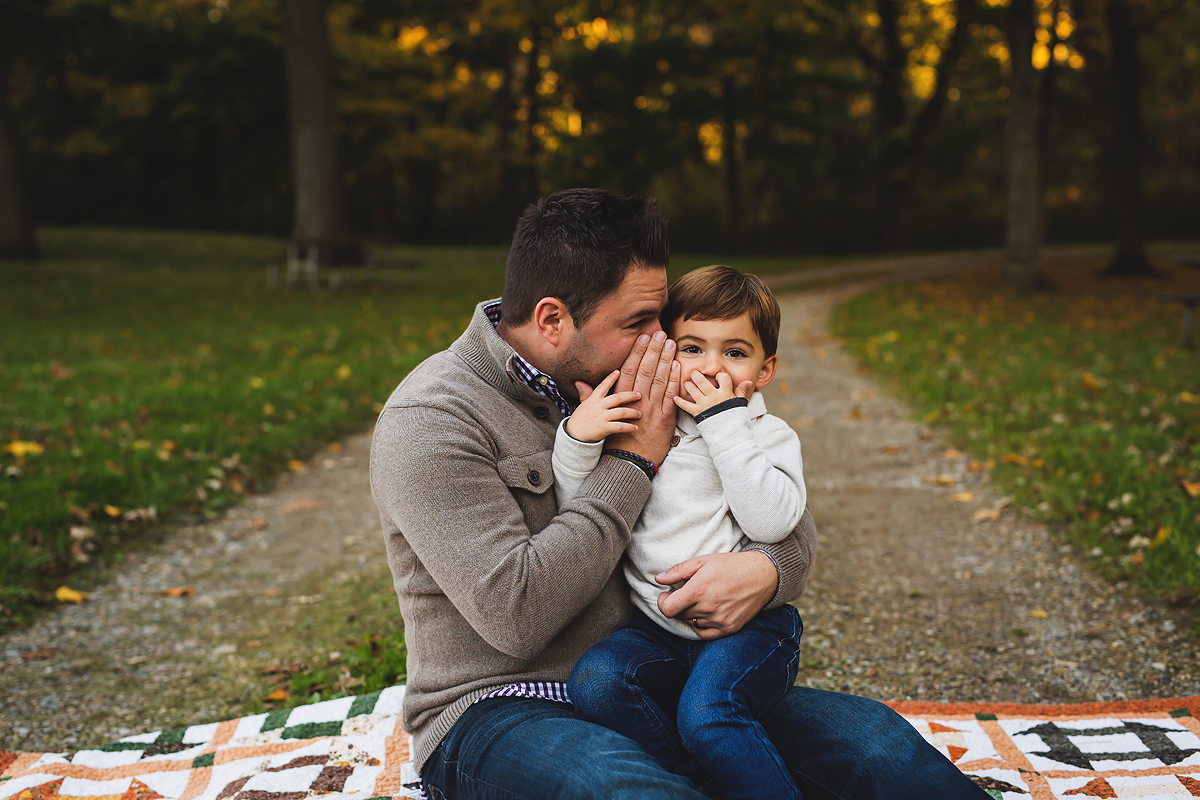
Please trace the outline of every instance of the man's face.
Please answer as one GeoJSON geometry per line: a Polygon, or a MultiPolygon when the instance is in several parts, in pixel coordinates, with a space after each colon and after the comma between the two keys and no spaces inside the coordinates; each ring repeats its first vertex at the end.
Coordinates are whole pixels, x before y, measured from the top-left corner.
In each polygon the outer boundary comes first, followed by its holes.
{"type": "Polygon", "coordinates": [[[594,387],[611,372],[621,367],[638,337],[643,334],[651,335],[660,330],[659,315],[667,300],[667,277],[665,268],[632,266],[628,271],[622,284],[602,301],[594,313],[582,326],[572,329],[553,376],[561,391],[575,398],[574,381],[582,381],[594,387]]]}

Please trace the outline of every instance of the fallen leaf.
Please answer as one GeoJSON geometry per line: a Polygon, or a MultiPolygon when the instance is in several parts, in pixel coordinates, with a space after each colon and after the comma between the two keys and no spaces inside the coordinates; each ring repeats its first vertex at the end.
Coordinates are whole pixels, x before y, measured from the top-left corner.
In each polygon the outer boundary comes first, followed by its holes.
{"type": "Polygon", "coordinates": [[[1149,546],[1153,548],[1160,546],[1168,539],[1173,531],[1171,527],[1167,527],[1163,526],[1157,532],[1155,538],[1149,546]]]}
{"type": "MultiPolygon", "coordinates": [[[[329,444],[329,449],[335,452],[342,451],[343,447],[341,443],[336,441],[329,444]]],[[[785,392],[786,390],[786,383],[782,387],[785,392]]]]}
{"type": "Polygon", "coordinates": [[[115,518],[121,516],[121,509],[113,505],[106,504],[104,507],[104,511],[111,517],[115,518]]]}
{"type": "Polygon", "coordinates": [[[337,369],[337,375],[338,379],[343,380],[348,379],[352,373],[351,367],[344,364],[337,369]]]}
{"type": "Polygon", "coordinates": [[[45,660],[53,657],[56,651],[56,647],[52,646],[46,646],[44,647],[20,652],[20,657],[25,660],[29,661],[38,660],[45,660]]]}
{"type": "Polygon", "coordinates": [[[255,518],[253,521],[252,526],[254,530],[259,531],[264,530],[267,526],[267,521],[263,518],[255,518]]]}
{"type": "Polygon", "coordinates": [[[1049,615],[1045,610],[1039,608],[1035,608],[1030,612],[1030,616],[1037,619],[1047,619],[1049,615]]]}
{"type": "Polygon", "coordinates": [[[962,453],[955,449],[949,449],[944,452],[942,458],[952,460],[962,457],[962,453]]]}
{"type": "Polygon", "coordinates": [[[1191,404],[1200,403],[1200,397],[1185,390],[1180,393],[1179,398],[1182,402],[1191,404]]]}
{"type": "Polygon", "coordinates": [[[1029,466],[1030,462],[1027,457],[1013,453],[1009,453],[1001,457],[1000,460],[1003,463],[1010,463],[1022,466],[1029,466]]]}
{"type": "Polygon", "coordinates": [[[857,407],[853,407],[846,415],[846,419],[853,420],[860,420],[864,419],[865,415],[861,408],[857,407]]]}
{"type": "Polygon", "coordinates": [[[276,663],[272,663],[260,670],[260,674],[265,675],[288,675],[306,671],[310,668],[307,664],[301,663],[286,664],[282,665],[276,663]]]}
{"type": "Polygon", "coordinates": [[[977,521],[994,521],[999,519],[1002,513],[1000,509],[979,509],[974,514],[974,519],[977,521]]]}
{"type": "Polygon", "coordinates": [[[55,594],[56,599],[61,602],[81,603],[89,597],[89,593],[78,591],[64,585],[57,588],[55,594]]]}
{"type": "Polygon", "coordinates": [[[815,427],[817,423],[815,418],[808,417],[801,419],[798,423],[798,427],[815,427]]]}
{"type": "Polygon", "coordinates": [[[298,471],[304,469],[305,465],[304,461],[294,460],[289,460],[287,463],[288,468],[293,471],[298,471]]]}
{"type": "Polygon", "coordinates": [[[818,360],[824,360],[827,356],[826,350],[823,348],[817,348],[814,352],[814,357],[818,360]]]}
{"type": "Polygon", "coordinates": [[[956,483],[956,479],[952,476],[948,475],[941,475],[937,476],[925,476],[923,479],[930,484],[938,486],[952,486],[956,483]]]}
{"type": "Polygon", "coordinates": [[[160,596],[174,597],[178,598],[183,597],[189,597],[194,595],[194,589],[191,587],[183,587],[176,586],[159,591],[160,596]]]}
{"type": "Polygon", "coordinates": [[[950,499],[954,502],[968,503],[974,501],[976,496],[974,492],[961,492],[953,495],[950,499]]]}
{"type": "Polygon", "coordinates": [[[973,461],[969,462],[967,467],[968,471],[973,472],[991,470],[994,466],[994,461],[990,459],[986,461],[973,461]]]}
{"type": "Polygon", "coordinates": [[[853,390],[851,393],[851,399],[857,401],[875,398],[876,394],[875,390],[871,389],[866,390],[853,390]]]}
{"type": "Polygon", "coordinates": [[[880,447],[879,452],[884,455],[894,455],[898,453],[901,447],[893,445],[880,447]]]}
{"type": "Polygon", "coordinates": [[[1200,496],[1200,481],[1192,482],[1184,480],[1179,482],[1180,484],[1189,497],[1195,498],[1200,496]]]}
{"type": "Polygon", "coordinates": [[[1085,373],[1081,379],[1081,385],[1090,391],[1098,391],[1101,387],[1100,382],[1090,373],[1085,373]]]}
{"type": "Polygon", "coordinates": [[[281,687],[276,689],[262,699],[265,701],[282,701],[286,700],[290,697],[290,693],[284,688],[281,687]]]}
{"type": "Polygon", "coordinates": [[[10,453],[19,458],[28,455],[39,455],[44,452],[44,446],[37,442],[27,442],[19,440],[14,440],[0,449],[10,453]]]}
{"type": "Polygon", "coordinates": [[[290,502],[283,505],[278,509],[279,513],[284,514],[304,510],[316,510],[325,508],[327,504],[323,501],[311,498],[307,498],[290,502]]]}

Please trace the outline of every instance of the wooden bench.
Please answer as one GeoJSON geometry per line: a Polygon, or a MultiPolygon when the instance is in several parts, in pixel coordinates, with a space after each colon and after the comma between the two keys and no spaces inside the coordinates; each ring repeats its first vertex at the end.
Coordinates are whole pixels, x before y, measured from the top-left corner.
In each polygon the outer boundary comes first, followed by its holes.
{"type": "MultiPolygon", "coordinates": [[[[1182,342],[1185,347],[1195,349],[1196,345],[1194,332],[1195,310],[1200,304],[1200,293],[1159,293],[1157,296],[1160,301],[1172,303],[1180,303],[1183,307],[1183,317],[1181,331],[1182,342]]],[[[1175,256],[1172,260],[1176,263],[1189,268],[1200,269],[1200,257],[1194,256],[1175,256]]]]}

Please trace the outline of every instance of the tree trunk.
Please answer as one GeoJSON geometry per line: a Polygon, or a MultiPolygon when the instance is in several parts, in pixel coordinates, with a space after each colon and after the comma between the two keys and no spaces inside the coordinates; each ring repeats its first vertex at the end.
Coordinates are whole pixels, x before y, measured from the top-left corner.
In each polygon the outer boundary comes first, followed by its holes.
{"type": "Polygon", "coordinates": [[[1005,283],[1025,291],[1037,288],[1041,275],[1040,260],[1041,206],[1037,135],[1038,119],[1037,74],[1031,59],[1035,39],[1034,0],[1010,0],[1008,34],[1011,67],[1010,110],[1006,132],[1008,183],[1006,229],[1005,283]]]}
{"type": "Polygon", "coordinates": [[[1110,146],[1109,164],[1117,222],[1117,238],[1115,255],[1103,273],[1114,276],[1147,275],[1156,274],[1144,248],[1143,197],[1144,128],[1141,101],[1141,67],[1138,47],[1139,29],[1127,0],[1109,0],[1106,6],[1106,20],[1110,39],[1113,100],[1112,108],[1114,128],[1110,146]]]}
{"type": "Polygon", "coordinates": [[[38,257],[39,253],[35,238],[27,191],[27,187],[8,105],[7,86],[7,76],[0,67],[0,259],[33,259],[38,257]]]}
{"type": "Polygon", "coordinates": [[[348,239],[342,195],[342,178],[339,164],[331,62],[325,16],[326,8],[325,0],[283,0],[282,7],[284,45],[292,139],[295,196],[294,239],[301,242],[344,246],[348,239]]]}
{"type": "Polygon", "coordinates": [[[741,163],[738,155],[736,126],[735,91],[733,75],[723,75],[722,80],[722,101],[724,109],[722,153],[724,184],[726,200],[727,222],[731,246],[739,248],[743,245],[744,217],[742,191],[741,163]]]}

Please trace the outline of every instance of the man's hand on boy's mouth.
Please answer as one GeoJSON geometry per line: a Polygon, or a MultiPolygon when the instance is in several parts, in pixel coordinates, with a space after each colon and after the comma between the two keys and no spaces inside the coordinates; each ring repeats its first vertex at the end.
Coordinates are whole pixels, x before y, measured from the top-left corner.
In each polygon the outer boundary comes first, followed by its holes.
{"type": "Polygon", "coordinates": [[[678,406],[691,415],[695,416],[724,401],[736,398],[748,398],[753,394],[754,384],[750,381],[744,381],[735,388],[732,382],[732,378],[727,372],[721,372],[716,375],[715,380],[694,369],[689,375],[675,401],[678,406]]]}

